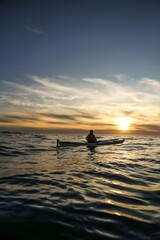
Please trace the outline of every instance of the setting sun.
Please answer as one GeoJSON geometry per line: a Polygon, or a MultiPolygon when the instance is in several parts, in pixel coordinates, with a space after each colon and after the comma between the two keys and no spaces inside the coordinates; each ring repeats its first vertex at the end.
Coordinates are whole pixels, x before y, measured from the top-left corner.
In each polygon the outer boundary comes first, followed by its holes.
{"type": "Polygon", "coordinates": [[[122,130],[128,130],[130,125],[131,125],[131,119],[126,117],[121,117],[123,118],[117,118],[116,123],[117,124],[119,125],[119,129],[122,130]]]}

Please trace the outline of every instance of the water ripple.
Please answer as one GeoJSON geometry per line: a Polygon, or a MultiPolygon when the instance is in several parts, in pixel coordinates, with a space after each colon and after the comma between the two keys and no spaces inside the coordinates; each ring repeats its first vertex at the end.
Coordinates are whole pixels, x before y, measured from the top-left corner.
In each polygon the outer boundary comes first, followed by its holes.
{"type": "MultiPolygon", "coordinates": [[[[157,147],[160,143],[158,138],[147,139],[141,138],[130,138],[126,139],[125,144],[118,146],[103,146],[91,151],[90,149],[78,147],[74,149],[71,148],[56,150],[56,138],[47,135],[31,134],[10,134],[6,133],[0,144],[0,235],[1,239],[9,239],[13,238],[18,239],[73,239],[75,240],[90,239],[155,240],[160,239],[160,184],[159,157],[157,147]]],[[[76,137],[79,141],[82,138],[76,137]]]]}

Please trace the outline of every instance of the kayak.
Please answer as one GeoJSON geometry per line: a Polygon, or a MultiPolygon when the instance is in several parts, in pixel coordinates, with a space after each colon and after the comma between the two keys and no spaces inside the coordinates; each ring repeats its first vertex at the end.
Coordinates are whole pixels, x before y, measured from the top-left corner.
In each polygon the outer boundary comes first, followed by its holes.
{"type": "Polygon", "coordinates": [[[93,147],[105,145],[120,144],[121,144],[126,140],[124,139],[118,139],[102,140],[98,141],[94,143],[82,142],[74,142],[60,141],[58,138],[57,140],[57,147],[73,147],[82,146],[93,147]]]}

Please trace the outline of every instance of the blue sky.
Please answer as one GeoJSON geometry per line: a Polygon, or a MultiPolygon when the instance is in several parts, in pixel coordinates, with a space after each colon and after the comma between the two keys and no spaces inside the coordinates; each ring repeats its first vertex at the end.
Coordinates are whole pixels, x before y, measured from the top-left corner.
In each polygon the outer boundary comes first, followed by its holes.
{"type": "Polygon", "coordinates": [[[0,25],[1,29],[0,48],[1,55],[0,74],[0,94],[1,116],[0,121],[1,127],[29,127],[36,126],[40,128],[69,128],[88,129],[92,125],[95,129],[116,130],[115,125],[116,119],[122,117],[132,118],[132,130],[158,133],[160,129],[160,112],[159,108],[160,100],[159,94],[160,86],[160,2],[156,0],[85,0],[78,1],[74,0],[58,0],[12,1],[6,0],[0,2],[0,25]]]}

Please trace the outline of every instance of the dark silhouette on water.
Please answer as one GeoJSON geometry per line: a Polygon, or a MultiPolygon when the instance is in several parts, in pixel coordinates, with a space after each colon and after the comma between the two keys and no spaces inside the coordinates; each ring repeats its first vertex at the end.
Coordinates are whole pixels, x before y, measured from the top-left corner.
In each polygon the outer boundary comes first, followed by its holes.
{"type": "Polygon", "coordinates": [[[93,143],[97,142],[97,140],[94,134],[93,135],[93,130],[90,130],[90,132],[87,136],[86,139],[88,143],[93,143]]]}

